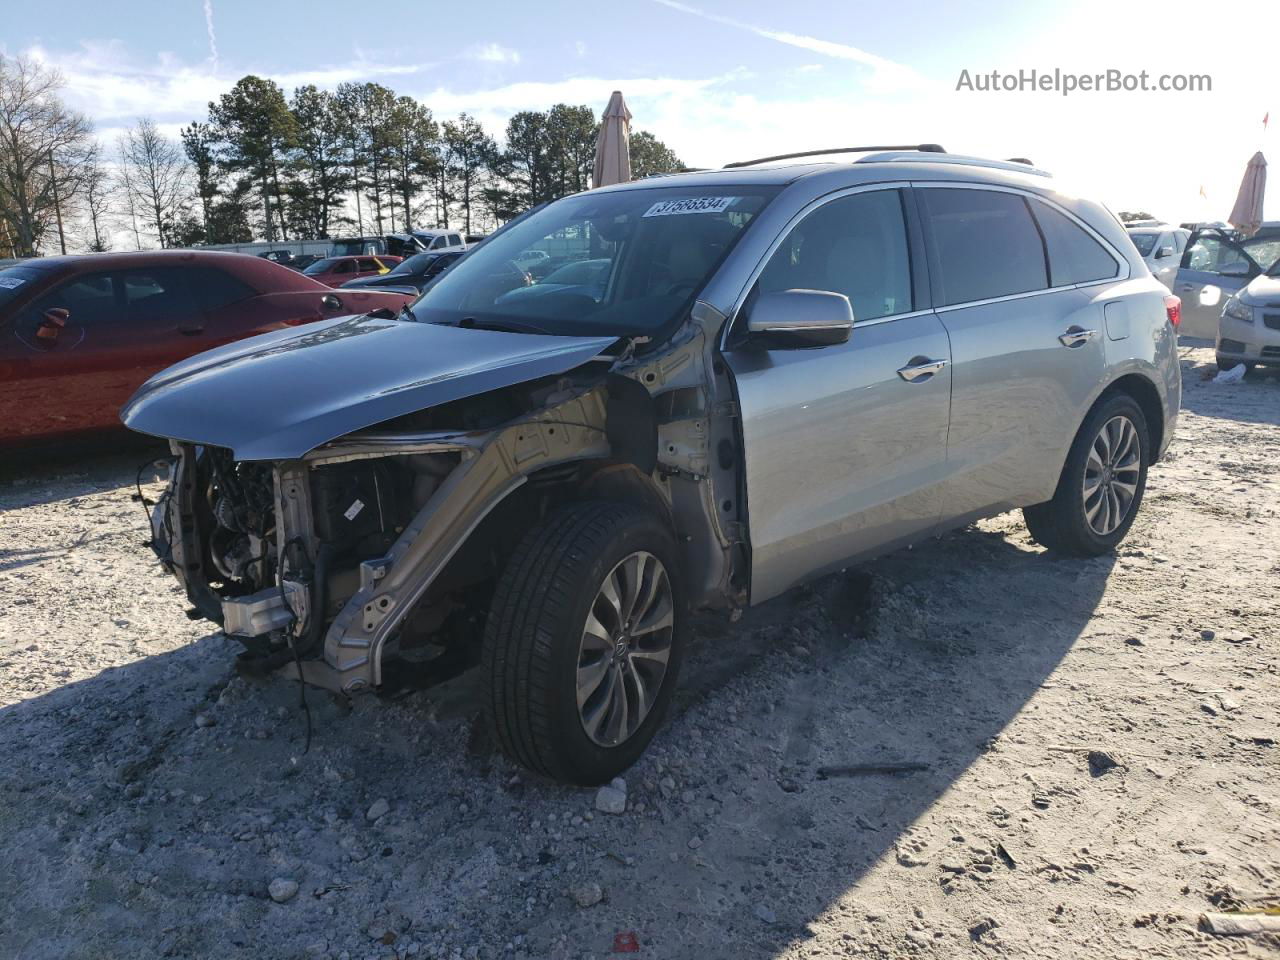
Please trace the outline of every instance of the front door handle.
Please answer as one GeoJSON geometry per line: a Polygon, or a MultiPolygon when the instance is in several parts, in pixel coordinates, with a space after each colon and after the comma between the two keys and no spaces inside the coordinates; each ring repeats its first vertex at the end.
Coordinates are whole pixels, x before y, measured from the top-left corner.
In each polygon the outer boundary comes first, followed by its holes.
{"type": "Polygon", "coordinates": [[[1072,348],[1083,346],[1097,334],[1096,330],[1087,330],[1076,326],[1072,326],[1058,338],[1062,345],[1072,348]]]}
{"type": "Polygon", "coordinates": [[[1179,292],[1189,293],[1194,292],[1196,288],[1194,284],[1188,283],[1183,283],[1178,286],[1179,292]]]}
{"type": "Polygon", "coordinates": [[[923,382],[944,369],[948,361],[931,359],[921,356],[911,358],[907,365],[897,370],[898,375],[906,382],[923,382]]]}

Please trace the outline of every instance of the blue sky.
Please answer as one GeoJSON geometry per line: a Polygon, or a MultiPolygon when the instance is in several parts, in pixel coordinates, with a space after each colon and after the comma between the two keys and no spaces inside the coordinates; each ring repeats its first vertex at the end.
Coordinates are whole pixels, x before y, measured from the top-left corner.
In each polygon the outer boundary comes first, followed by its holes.
{"type": "MultiPolygon", "coordinates": [[[[64,72],[67,98],[94,119],[105,140],[144,113],[171,129],[204,115],[204,104],[248,71],[272,76],[285,86],[369,79],[420,98],[441,117],[468,110],[499,135],[510,112],[568,101],[602,109],[612,88],[624,91],[638,127],[653,131],[692,165],[705,166],[776,151],[858,143],[936,141],[953,151],[995,156],[1026,155],[1057,174],[1066,188],[1084,190],[1119,208],[1144,206],[1170,219],[1225,218],[1246,160],[1257,148],[1279,155],[1280,89],[1274,66],[1280,4],[1097,0],[1073,3],[989,2],[969,9],[936,0],[887,3],[736,0],[629,0],[593,17],[601,5],[562,2],[369,4],[230,0],[63,0],[55,6],[24,4],[6,10],[0,52],[38,56],[64,72]],[[1212,75],[1213,90],[1206,93],[980,93],[955,90],[960,72],[1033,68],[1088,73],[1104,69],[1212,75]],[[1261,119],[1269,111],[1277,118],[1264,136],[1261,119]]],[[[1271,200],[1268,216],[1280,219],[1280,201],[1271,200]]]]}

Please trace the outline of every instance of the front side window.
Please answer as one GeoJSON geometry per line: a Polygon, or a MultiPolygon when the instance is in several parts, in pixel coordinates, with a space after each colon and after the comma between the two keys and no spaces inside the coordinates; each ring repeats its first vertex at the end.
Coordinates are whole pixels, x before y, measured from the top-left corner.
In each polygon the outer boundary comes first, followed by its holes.
{"type": "Polygon", "coordinates": [[[461,237],[456,234],[449,234],[449,246],[460,246],[462,243],[461,237]]]}
{"type": "Polygon", "coordinates": [[[438,250],[444,248],[447,243],[446,236],[442,235],[435,238],[430,247],[433,250],[438,250]]]}
{"type": "Polygon", "coordinates": [[[880,190],[839,197],[816,209],[796,225],[772,255],[757,283],[758,292],[768,293],[791,289],[819,290],[844,294],[849,298],[856,322],[912,311],[910,260],[900,190],[880,190]]]}
{"type": "Polygon", "coordinates": [[[1043,245],[1026,203],[1020,195],[994,191],[967,189],[925,188],[920,191],[934,249],[941,306],[995,298],[1044,289],[1049,286],[1043,245]]]}
{"type": "Polygon", "coordinates": [[[1119,265],[1113,256],[1081,227],[1065,215],[1044,202],[1030,197],[1027,202],[1031,207],[1044,239],[1049,265],[1050,285],[1057,286],[1111,279],[1118,275],[1119,265]]]}
{"type": "Polygon", "coordinates": [[[1254,265],[1241,249],[1221,236],[1206,234],[1197,237],[1184,253],[1182,266],[1191,270],[1216,274],[1225,272],[1244,273],[1254,269],[1254,265]]]}
{"type": "Polygon", "coordinates": [[[651,335],[677,320],[779,187],[716,184],[695,188],[655,187],[582,193],[553,202],[495,234],[456,263],[411,307],[419,321],[500,327],[533,332],[586,335],[651,335]],[[571,283],[550,280],[557,271],[581,261],[599,261],[570,273],[571,283]]]}
{"type": "Polygon", "coordinates": [[[19,325],[20,330],[29,333],[33,332],[43,318],[44,312],[52,308],[60,308],[69,311],[68,324],[77,327],[98,327],[118,323],[124,316],[117,303],[115,281],[111,274],[100,273],[80,276],[66,281],[35,301],[22,313],[19,325]]]}

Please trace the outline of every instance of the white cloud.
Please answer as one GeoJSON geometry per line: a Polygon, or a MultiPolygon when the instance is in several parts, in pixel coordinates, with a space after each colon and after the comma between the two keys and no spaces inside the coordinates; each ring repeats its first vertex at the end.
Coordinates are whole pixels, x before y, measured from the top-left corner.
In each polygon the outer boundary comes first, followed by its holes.
{"type": "Polygon", "coordinates": [[[585,56],[587,52],[587,46],[583,40],[576,40],[574,46],[577,57],[581,58],[585,56]]]}
{"type": "Polygon", "coordinates": [[[481,62],[494,63],[517,64],[521,61],[519,52],[496,43],[491,42],[473,47],[468,53],[469,58],[481,62]]]}

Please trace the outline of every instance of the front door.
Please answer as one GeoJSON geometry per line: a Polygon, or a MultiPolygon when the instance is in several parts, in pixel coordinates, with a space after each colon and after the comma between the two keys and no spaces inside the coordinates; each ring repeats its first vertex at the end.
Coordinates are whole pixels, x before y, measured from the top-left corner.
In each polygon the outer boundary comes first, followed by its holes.
{"type": "Polygon", "coordinates": [[[1230,238],[1221,230],[1210,228],[1194,232],[1182,257],[1173,288],[1182,301],[1180,335],[1209,339],[1217,339],[1219,321],[1226,300],[1245,286],[1263,270],[1243,245],[1230,238]]]}
{"type": "Polygon", "coordinates": [[[736,322],[743,327],[755,295],[789,289],[825,290],[848,295],[856,320],[847,343],[815,348],[788,349],[733,331],[724,356],[734,376],[740,405],[752,563],[751,600],[756,604],[815,574],[835,569],[855,557],[885,550],[930,532],[942,509],[936,492],[944,476],[951,385],[948,337],[936,315],[917,309],[902,190],[874,189],[847,193],[823,203],[795,225],[771,256],[736,322]]]}

